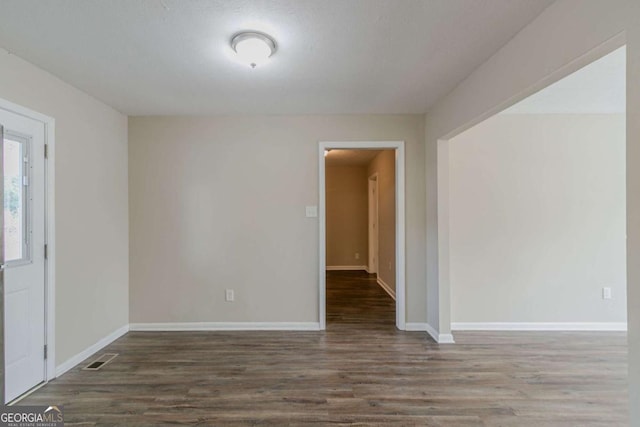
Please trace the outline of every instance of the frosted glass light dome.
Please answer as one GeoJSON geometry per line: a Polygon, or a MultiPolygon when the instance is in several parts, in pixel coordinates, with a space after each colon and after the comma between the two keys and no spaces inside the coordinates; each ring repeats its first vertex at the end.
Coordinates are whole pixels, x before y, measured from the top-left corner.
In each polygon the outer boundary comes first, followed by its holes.
{"type": "Polygon", "coordinates": [[[234,36],[231,42],[231,46],[238,56],[241,61],[246,63],[254,68],[258,65],[265,63],[276,50],[275,41],[269,36],[265,34],[254,32],[243,32],[234,36]]]}

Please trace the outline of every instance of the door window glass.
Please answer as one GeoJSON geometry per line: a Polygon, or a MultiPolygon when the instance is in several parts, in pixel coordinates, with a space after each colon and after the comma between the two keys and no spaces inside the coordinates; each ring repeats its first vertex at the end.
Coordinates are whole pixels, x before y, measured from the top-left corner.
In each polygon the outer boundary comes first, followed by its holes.
{"type": "Polygon", "coordinates": [[[28,259],[28,226],[27,222],[28,196],[28,159],[27,154],[28,138],[24,138],[5,133],[3,157],[4,161],[4,228],[5,262],[22,261],[28,259]]]}

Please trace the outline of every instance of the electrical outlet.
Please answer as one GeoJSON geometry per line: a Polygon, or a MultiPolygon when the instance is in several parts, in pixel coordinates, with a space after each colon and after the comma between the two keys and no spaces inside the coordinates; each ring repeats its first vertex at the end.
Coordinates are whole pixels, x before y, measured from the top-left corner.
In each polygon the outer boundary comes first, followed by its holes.
{"type": "Polygon", "coordinates": [[[226,289],[225,292],[225,300],[228,302],[233,302],[234,300],[234,290],[230,289],[226,289]]]}
{"type": "Polygon", "coordinates": [[[355,254],[355,258],[357,261],[360,257],[360,254],[356,252],[355,254]]]}
{"type": "Polygon", "coordinates": [[[605,299],[610,299],[612,298],[612,294],[611,289],[610,287],[603,287],[602,290],[602,298],[605,299]]]}
{"type": "Polygon", "coordinates": [[[388,265],[388,270],[391,271],[392,269],[392,262],[389,262],[388,265]]]}

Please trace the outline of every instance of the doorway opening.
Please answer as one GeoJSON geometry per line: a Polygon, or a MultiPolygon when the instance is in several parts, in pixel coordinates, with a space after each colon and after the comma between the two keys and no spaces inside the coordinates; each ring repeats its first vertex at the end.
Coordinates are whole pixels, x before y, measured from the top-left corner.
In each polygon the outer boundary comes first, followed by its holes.
{"type": "Polygon", "coordinates": [[[440,311],[449,317],[451,330],[552,331],[627,331],[626,278],[626,48],[618,46],[594,50],[590,60],[572,73],[495,115],[440,143],[438,147],[438,175],[447,178],[438,181],[439,220],[439,244],[445,257],[440,259],[440,290],[446,297],[440,311]]]}
{"type": "Polygon", "coordinates": [[[49,380],[55,377],[54,338],[54,272],[52,267],[53,245],[53,180],[54,172],[52,168],[54,124],[53,119],[0,99],[0,169],[2,180],[3,215],[0,215],[0,229],[2,233],[0,256],[0,316],[2,322],[0,346],[1,376],[0,399],[2,404],[14,402],[49,380]]]}
{"type": "Polygon", "coordinates": [[[387,323],[401,330],[406,328],[404,228],[404,143],[395,142],[321,142],[319,146],[319,187],[320,191],[319,216],[320,245],[319,252],[319,321],[321,329],[326,329],[327,316],[333,322],[387,323]],[[367,310],[367,305],[381,313],[377,318],[372,310],[367,310]]]}

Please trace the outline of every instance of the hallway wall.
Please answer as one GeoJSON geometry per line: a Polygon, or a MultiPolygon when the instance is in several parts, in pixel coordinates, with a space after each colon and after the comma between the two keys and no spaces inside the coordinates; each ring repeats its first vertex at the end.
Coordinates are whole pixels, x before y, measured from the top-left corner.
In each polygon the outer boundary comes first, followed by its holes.
{"type": "Polygon", "coordinates": [[[386,286],[392,290],[396,291],[396,203],[395,160],[395,150],[384,150],[374,158],[367,167],[367,178],[377,172],[378,176],[378,207],[379,235],[378,249],[379,253],[378,268],[378,277],[386,286]]]}
{"type": "Polygon", "coordinates": [[[326,182],[326,267],[349,268],[366,266],[368,261],[368,191],[367,166],[335,166],[327,165],[325,170],[326,182]]]}

